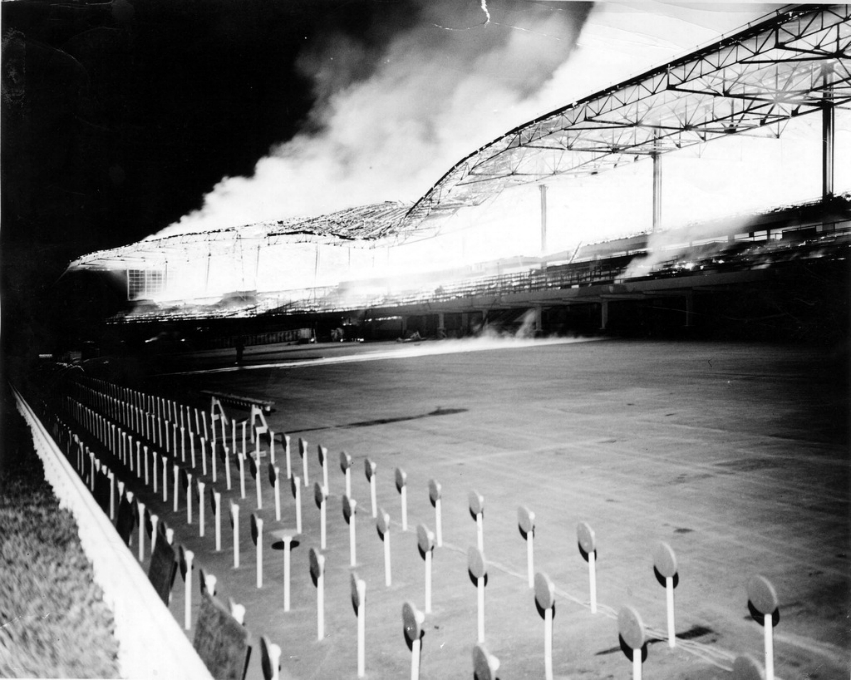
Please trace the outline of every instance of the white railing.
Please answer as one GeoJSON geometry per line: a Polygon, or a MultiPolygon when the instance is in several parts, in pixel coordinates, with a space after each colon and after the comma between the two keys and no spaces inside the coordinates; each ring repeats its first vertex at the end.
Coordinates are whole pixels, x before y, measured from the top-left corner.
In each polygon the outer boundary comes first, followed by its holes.
{"type": "Polygon", "coordinates": [[[113,610],[115,621],[115,635],[119,643],[119,664],[124,678],[180,678],[212,680],[211,676],[173,616],[163,604],[143,571],[123,542],[115,529],[31,408],[18,391],[13,388],[19,410],[32,431],[35,449],[43,463],[46,477],[61,505],[71,512],[77,523],[82,546],[93,567],[95,582],[103,589],[105,603],[113,610]]]}

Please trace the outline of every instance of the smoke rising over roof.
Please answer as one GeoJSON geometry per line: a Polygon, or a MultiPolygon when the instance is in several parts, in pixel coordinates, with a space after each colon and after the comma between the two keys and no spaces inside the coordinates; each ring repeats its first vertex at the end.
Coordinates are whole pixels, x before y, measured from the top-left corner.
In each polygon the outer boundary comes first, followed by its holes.
{"type": "Polygon", "coordinates": [[[334,29],[300,53],[298,68],[312,80],[316,99],[305,125],[293,138],[271,149],[269,154],[257,162],[252,176],[224,177],[204,199],[203,206],[156,235],[215,229],[242,224],[327,213],[348,207],[387,200],[416,200],[454,161],[516,123],[542,111],[536,96],[561,64],[569,58],[591,6],[585,3],[490,3],[484,12],[480,2],[423,2],[406,15],[393,5],[387,16],[356,37],[334,29]]]}

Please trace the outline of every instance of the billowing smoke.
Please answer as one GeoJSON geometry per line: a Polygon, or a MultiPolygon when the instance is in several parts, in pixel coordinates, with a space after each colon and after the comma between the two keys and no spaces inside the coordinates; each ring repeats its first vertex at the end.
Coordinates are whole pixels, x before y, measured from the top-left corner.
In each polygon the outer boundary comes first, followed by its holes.
{"type": "MultiPolygon", "coordinates": [[[[623,274],[623,278],[631,278],[650,275],[666,263],[681,260],[686,253],[692,253],[695,245],[700,244],[700,258],[705,259],[713,257],[727,249],[730,245],[725,238],[729,235],[740,234],[749,231],[749,226],[754,220],[754,216],[738,216],[722,221],[692,224],[676,229],[664,230],[650,233],[647,244],[647,254],[632,260],[623,274]]],[[[687,266],[687,262],[681,262],[682,266],[687,266]]]]}
{"type": "MultiPolygon", "coordinates": [[[[647,254],[633,259],[623,273],[623,278],[631,278],[648,275],[657,270],[662,263],[678,258],[689,249],[688,239],[684,237],[682,230],[662,231],[653,233],[648,237],[647,254]]],[[[722,244],[718,243],[718,250],[722,249],[722,244]]]]}
{"type": "Polygon", "coordinates": [[[297,67],[314,82],[315,105],[302,131],[258,161],[252,177],[225,177],[204,197],[203,206],[157,235],[207,230],[285,218],[323,214],[351,206],[390,200],[413,201],[426,192],[456,161],[512,127],[546,111],[535,97],[571,52],[591,5],[583,3],[543,3],[422,0],[403,28],[384,26],[370,33],[371,40],[334,33],[302,55],[297,67]],[[376,42],[375,34],[388,38],[376,42]]]}

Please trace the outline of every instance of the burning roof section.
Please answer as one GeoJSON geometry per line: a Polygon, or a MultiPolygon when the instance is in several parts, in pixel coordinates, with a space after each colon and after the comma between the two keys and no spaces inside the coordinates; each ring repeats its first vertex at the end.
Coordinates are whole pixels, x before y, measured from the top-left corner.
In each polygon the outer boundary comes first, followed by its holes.
{"type": "Polygon", "coordinates": [[[71,263],[69,269],[107,269],[136,266],[144,269],[145,263],[164,261],[188,251],[197,251],[199,247],[219,252],[236,246],[254,242],[268,245],[283,242],[296,243],[311,242],[372,241],[396,234],[411,205],[398,202],[385,202],[378,204],[356,207],[317,217],[303,218],[291,218],[274,222],[264,222],[210,231],[203,231],[161,236],[152,236],[130,245],[88,254],[71,263]]]}
{"type": "Polygon", "coordinates": [[[519,126],[461,160],[412,206],[390,202],[352,208],[317,217],[296,218],[209,231],[148,238],[128,246],[89,254],[72,263],[70,268],[107,268],[164,258],[204,243],[207,248],[230,247],[248,239],[266,243],[318,241],[369,242],[389,237],[408,238],[430,219],[435,226],[462,207],[477,206],[511,186],[545,181],[554,176],[595,174],[619,165],[734,134],[780,136],[791,118],[834,106],[847,107],[851,101],[851,5],[812,5],[789,5],[731,35],[672,62],[519,126]]]}
{"type": "Polygon", "coordinates": [[[326,215],[304,219],[294,218],[277,222],[277,226],[272,226],[269,235],[273,236],[286,234],[307,233],[350,239],[372,240],[382,238],[397,232],[411,206],[396,202],[385,202],[380,204],[375,204],[347,209],[326,215]]]}

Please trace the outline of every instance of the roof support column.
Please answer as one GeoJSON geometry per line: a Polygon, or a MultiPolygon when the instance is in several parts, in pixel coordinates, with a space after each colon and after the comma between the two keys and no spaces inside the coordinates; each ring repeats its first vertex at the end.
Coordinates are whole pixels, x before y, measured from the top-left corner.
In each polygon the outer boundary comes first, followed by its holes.
{"type": "Polygon", "coordinates": [[[541,202],[541,242],[540,253],[542,257],[545,255],[547,248],[547,186],[543,184],[539,185],[541,202]]]}
{"type": "Polygon", "coordinates": [[[208,291],[210,274],[211,260],[212,254],[211,256],[211,251],[208,250],[208,257],[206,265],[205,277],[204,288],[204,293],[206,297],[208,291]]]}
{"type": "Polygon", "coordinates": [[[825,83],[822,108],[822,197],[825,201],[831,198],[834,192],[834,130],[835,116],[833,98],[833,66],[828,63],[823,66],[823,75],[825,83]]]}
{"type": "Polygon", "coordinates": [[[653,165],[653,171],[652,204],[653,208],[652,225],[652,231],[656,231],[661,228],[662,210],[662,161],[661,154],[657,151],[653,151],[651,154],[653,165]]]}

